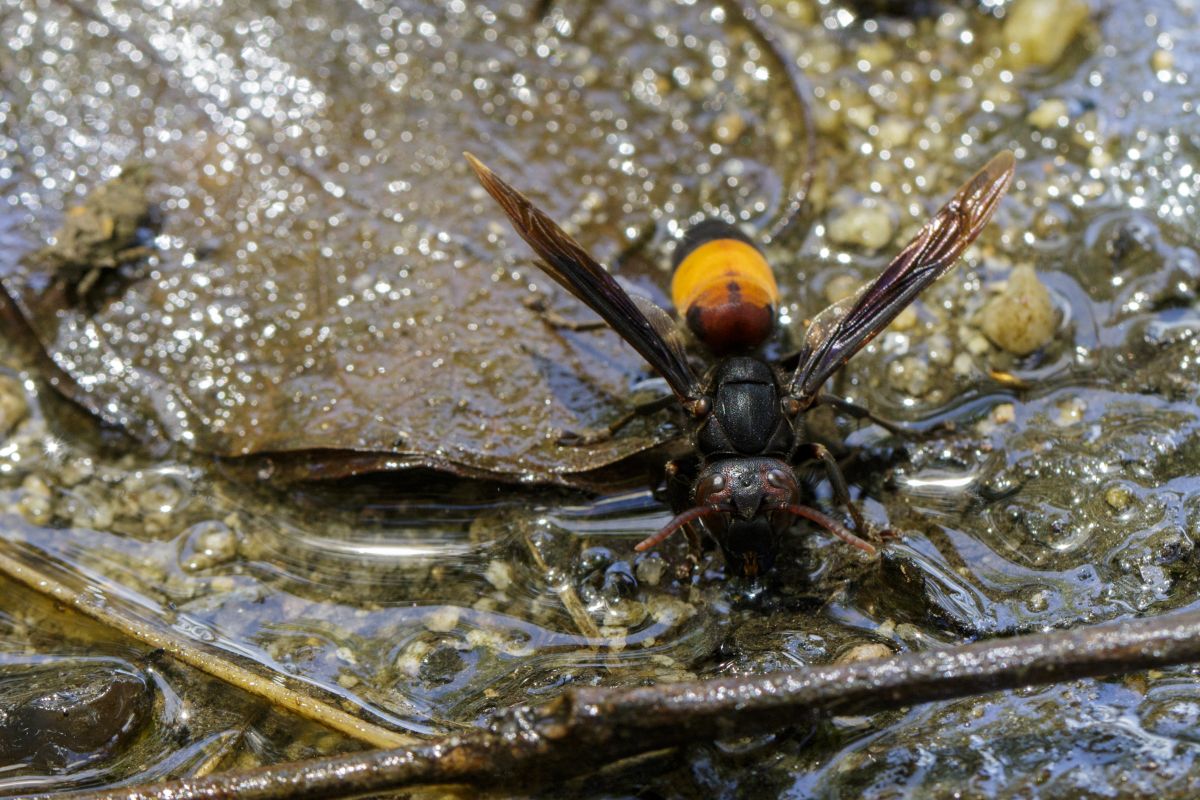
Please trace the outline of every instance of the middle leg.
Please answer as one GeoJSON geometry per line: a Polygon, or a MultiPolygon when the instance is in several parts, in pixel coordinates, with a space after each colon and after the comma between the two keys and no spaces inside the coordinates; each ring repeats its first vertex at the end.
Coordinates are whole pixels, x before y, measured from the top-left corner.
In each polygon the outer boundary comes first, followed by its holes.
{"type": "Polygon", "coordinates": [[[846,507],[858,531],[865,534],[868,529],[859,509],[850,496],[848,485],[839,464],[830,451],[823,445],[813,442],[801,444],[796,453],[799,460],[820,461],[824,467],[837,501],[846,507]]]}

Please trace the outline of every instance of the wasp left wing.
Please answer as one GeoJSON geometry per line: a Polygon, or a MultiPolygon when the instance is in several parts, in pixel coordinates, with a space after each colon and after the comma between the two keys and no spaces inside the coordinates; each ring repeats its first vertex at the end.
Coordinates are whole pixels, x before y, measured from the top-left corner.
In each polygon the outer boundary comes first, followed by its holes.
{"type": "MultiPolygon", "coordinates": [[[[524,195],[501,179],[469,152],[466,157],[483,186],[502,208],[518,233],[542,259],[541,269],[594,311],[643,357],[658,374],[662,376],[682,403],[689,404],[701,397],[700,383],[678,342],[662,335],[663,319],[649,319],[638,304],[596,260],[524,195]]],[[[670,316],[655,307],[667,321],[670,316]]]]}
{"type": "Polygon", "coordinates": [[[956,193],[889,264],[877,279],[854,296],[828,308],[815,318],[807,333],[799,364],[789,384],[788,393],[805,408],[813,404],[824,382],[887,325],[926,288],[948,270],[987,224],[1011,181],[1015,166],[1013,152],[1003,151],[994,157],[965,184],[956,193]]]}

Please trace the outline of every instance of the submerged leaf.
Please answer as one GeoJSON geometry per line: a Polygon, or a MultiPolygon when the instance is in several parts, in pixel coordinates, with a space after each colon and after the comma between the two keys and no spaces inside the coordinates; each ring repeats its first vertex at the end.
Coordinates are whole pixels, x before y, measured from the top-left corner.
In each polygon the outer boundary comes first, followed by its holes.
{"type": "MultiPolygon", "coordinates": [[[[565,3],[538,20],[525,5],[407,3],[296,4],[284,15],[199,6],[183,15],[127,0],[93,14],[71,5],[43,11],[22,45],[0,55],[3,73],[30,76],[7,89],[12,108],[37,108],[4,134],[14,170],[5,190],[24,210],[4,221],[44,239],[63,226],[62,211],[131,160],[154,165],[150,198],[164,216],[150,263],[126,274],[91,306],[51,296],[46,260],[6,253],[4,287],[60,375],[59,387],[88,410],[149,442],[169,441],[221,457],[268,455],[291,475],[320,477],[421,465],[510,479],[573,482],[670,437],[646,424],[590,449],[559,447],[557,433],[601,426],[619,415],[646,367],[611,334],[553,331],[525,303],[551,286],[472,180],[460,153],[470,147],[518,181],[603,261],[651,227],[650,260],[688,215],[744,209],[762,226],[781,216],[805,177],[797,101],[770,56],[747,31],[702,4],[565,3]]],[[[580,313],[555,294],[548,303],[565,315],[580,313]]]]}

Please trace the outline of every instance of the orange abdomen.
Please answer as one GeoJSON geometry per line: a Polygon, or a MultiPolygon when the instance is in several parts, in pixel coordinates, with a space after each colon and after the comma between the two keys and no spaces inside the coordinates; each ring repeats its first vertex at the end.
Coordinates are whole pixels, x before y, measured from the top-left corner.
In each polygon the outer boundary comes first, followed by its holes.
{"type": "Polygon", "coordinates": [[[676,255],[676,266],[672,281],[672,298],[677,311],[697,338],[718,355],[754,349],[763,343],[771,333],[775,324],[778,288],[770,267],[758,249],[734,226],[713,219],[692,227],[676,255]]]}

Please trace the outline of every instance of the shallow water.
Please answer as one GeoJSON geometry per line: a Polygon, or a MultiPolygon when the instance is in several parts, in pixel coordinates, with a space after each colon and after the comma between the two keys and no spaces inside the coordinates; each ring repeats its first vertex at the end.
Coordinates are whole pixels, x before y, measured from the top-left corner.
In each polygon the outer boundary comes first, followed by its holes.
{"type": "MultiPolygon", "coordinates": [[[[900,651],[1191,607],[1196,601],[1198,394],[1194,101],[1195,10],[1177,2],[1095,3],[1074,45],[1050,68],[1013,67],[1002,53],[1007,4],[947,5],[920,21],[860,17],[837,3],[781,2],[765,22],[810,81],[819,144],[811,212],[768,248],[786,298],[782,351],[845,278],[867,278],[990,153],[1012,146],[1020,159],[1017,180],[990,229],[956,269],[844,371],[837,388],[887,417],[956,423],[954,431],[910,443],[842,426],[859,459],[850,472],[868,519],[903,534],[873,561],[816,532],[793,530],[776,573],[761,587],[726,579],[714,552],[693,580],[678,579],[682,542],[636,557],[631,546],[668,517],[651,492],[657,459],[621,460],[673,434],[665,415],[594,451],[556,447],[557,430],[604,425],[650,376],[613,335],[550,331],[521,301],[533,295],[576,320],[587,316],[546,280],[469,177],[458,152],[470,148],[524,188],[607,261],[644,238],[619,274],[662,300],[671,241],[691,216],[723,211],[762,231],[779,221],[803,178],[801,118],[765,46],[727,9],[702,3],[573,3],[532,21],[524,4],[435,3],[176,7],[11,0],[0,5],[1,73],[0,144],[5,276],[59,374],[11,342],[0,377],[2,552],[41,563],[111,606],[241,659],[382,725],[424,736],[481,723],[491,711],[581,685],[620,685],[761,672],[835,660],[865,642],[900,651]],[[111,269],[88,309],[40,307],[48,277],[25,256],[51,239],[67,208],[132,159],[154,168],[149,197],[162,214],[150,259],[111,269]],[[982,336],[977,315],[1016,264],[1033,263],[1062,316],[1052,342],[1028,357],[1004,354],[982,336]],[[402,469],[355,483],[281,485],[282,472],[346,472],[354,451],[371,454],[370,467],[427,464],[533,483],[517,487],[402,469]],[[888,243],[875,251],[841,232],[848,212],[873,207],[888,243]],[[613,488],[594,495],[546,485],[598,483],[613,488]],[[83,407],[57,396],[48,374],[83,407]],[[266,461],[211,458],[269,453],[266,461]]],[[[1180,669],[923,706],[661,757],[586,787],[595,796],[1165,796],[1194,792],[1196,670],[1180,669]]],[[[29,692],[6,678],[44,664],[110,692],[79,697],[112,727],[66,756],[48,736],[13,749],[0,774],[4,793],[187,775],[354,749],[362,745],[279,711],[6,583],[0,607],[0,703],[18,709],[29,692]]]]}

